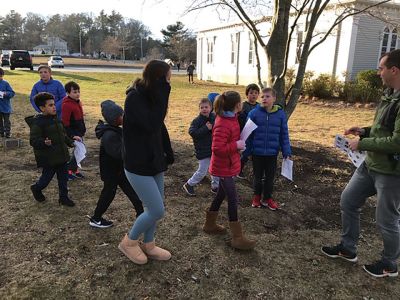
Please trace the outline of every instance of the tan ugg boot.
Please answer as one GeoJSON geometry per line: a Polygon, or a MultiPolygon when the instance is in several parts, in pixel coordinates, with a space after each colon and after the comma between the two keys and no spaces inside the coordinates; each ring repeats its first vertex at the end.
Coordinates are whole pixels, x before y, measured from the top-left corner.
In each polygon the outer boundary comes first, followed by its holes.
{"type": "Polygon", "coordinates": [[[138,240],[133,240],[129,239],[128,235],[126,234],[118,246],[119,250],[123,253],[133,262],[140,265],[148,263],[147,262],[147,257],[143,252],[139,244],[138,240]]]}
{"type": "Polygon", "coordinates": [[[216,224],[216,222],[218,215],[218,211],[206,211],[206,219],[205,223],[203,227],[203,231],[209,234],[225,234],[227,230],[226,229],[226,228],[221,225],[216,224]]]}
{"type": "Polygon", "coordinates": [[[140,246],[143,251],[147,256],[148,257],[155,260],[159,260],[163,261],[168,260],[171,258],[171,253],[168,251],[157,246],[155,246],[155,242],[153,240],[152,242],[140,244],[140,246]]]}
{"type": "Polygon", "coordinates": [[[254,248],[256,244],[256,241],[247,239],[244,235],[242,229],[241,225],[239,221],[234,221],[236,222],[229,222],[230,229],[232,234],[231,246],[234,248],[242,250],[249,250],[254,248]]]}

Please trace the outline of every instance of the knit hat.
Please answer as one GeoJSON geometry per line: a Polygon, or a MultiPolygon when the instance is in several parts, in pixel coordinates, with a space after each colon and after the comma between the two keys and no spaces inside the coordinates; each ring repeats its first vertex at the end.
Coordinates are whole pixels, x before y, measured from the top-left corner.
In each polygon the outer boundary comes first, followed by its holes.
{"type": "Polygon", "coordinates": [[[220,93],[212,92],[210,93],[209,93],[207,97],[211,102],[213,104],[216,98],[219,94],[220,93]]]}
{"type": "Polygon", "coordinates": [[[101,103],[101,109],[102,115],[107,123],[110,124],[114,124],[115,121],[118,117],[123,115],[123,108],[111,100],[106,100],[101,103]]]}

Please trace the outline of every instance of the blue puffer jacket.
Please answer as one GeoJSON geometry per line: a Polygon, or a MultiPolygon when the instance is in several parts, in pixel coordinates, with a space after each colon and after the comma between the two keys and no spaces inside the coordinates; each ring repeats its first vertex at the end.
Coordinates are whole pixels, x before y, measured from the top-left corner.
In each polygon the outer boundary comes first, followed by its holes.
{"type": "Polygon", "coordinates": [[[13,96],[14,98],[15,93],[8,82],[4,80],[0,80],[0,91],[4,93],[3,96],[3,98],[0,98],[0,112],[5,113],[11,113],[12,111],[11,101],[10,101],[13,96]]]}
{"type": "Polygon", "coordinates": [[[288,128],[286,115],[282,108],[278,105],[274,105],[271,112],[267,112],[266,109],[260,106],[252,110],[248,115],[248,119],[250,119],[258,126],[250,136],[246,142],[246,150],[244,154],[246,156],[250,155],[269,156],[278,155],[279,151],[282,151],[283,157],[291,156],[291,149],[288,131],[288,128]]]}
{"type": "Polygon", "coordinates": [[[58,119],[61,115],[62,102],[63,98],[67,95],[64,88],[60,81],[51,78],[47,83],[45,83],[41,80],[34,84],[30,96],[30,101],[32,105],[33,108],[38,112],[40,112],[39,108],[35,105],[34,101],[34,97],[39,93],[42,92],[46,92],[52,94],[55,98],[55,102],[58,119]]]}

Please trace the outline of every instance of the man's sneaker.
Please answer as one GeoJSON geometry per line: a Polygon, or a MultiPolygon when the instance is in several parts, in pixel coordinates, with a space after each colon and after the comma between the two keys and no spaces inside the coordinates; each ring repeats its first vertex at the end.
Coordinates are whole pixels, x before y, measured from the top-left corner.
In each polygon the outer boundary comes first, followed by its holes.
{"type": "Polygon", "coordinates": [[[30,187],[31,190],[34,197],[36,201],[41,202],[45,201],[45,197],[42,192],[41,190],[38,190],[36,184],[32,184],[30,187]]]}
{"type": "Polygon", "coordinates": [[[190,185],[187,183],[186,182],[183,186],[184,191],[190,196],[196,196],[195,192],[194,187],[190,185]]]}
{"type": "Polygon", "coordinates": [[[113,222],[105,219],[104,218],[96,219],[94,217],[90,217],[89,225],[93,227],[100,228],[107,228],[113,226],[113,222]]]}
{"type": "Polygon", "coordinates": [[[244,175],[243,171],[239,171],[241,172],[236,176],[238,179],[246,179],[245,175],[244,175]]]}
{"type": "Polygon", "coordinates": [[[85,176],[80,172],[75,172],[74,175],[75,177],[81,179],[85,178],[85,176]]]}
{"type": "Polygon", "coordinates": [[[398,276],[398,271],[397,266],[390,266],[382,261],[378,261],[373,264],[368,265],[364,265],[363,268],[366,272],[372,276],[379,278],[384,277],[394,277],[398,276]]]}
{"type": "Polygon", "coordinates": [[[261,206],[261,201],[260,203],[261,196],[259,195],[254,195],[252,199],[252,207],[255,208],[260,208],[261,206]]]}
{"type": "Polygon", "coordinates": [[[342,244],[339,244],[335,246],[325,246],[321,248],[322,253],[326,255],[331,258],[341,258],[353,263],[357,262],[358,259],[356,253],[353,253],[345,249],[342,244]]]}
{"type": "Polygon", "coordinates": [[[278,203],[273,200],[272,198],[269,198],[265,200],[261,200],[260,202],[262,206],[269,208],[269,209],[274,211],[278,209],[279,207],[278,203]]]}
{"type": "Polygon", "coordinates": [[[218,190],[218,187],[214,187],[216,188],[211,188],[211,192],[214,194],[217,194],[218,190]]]}

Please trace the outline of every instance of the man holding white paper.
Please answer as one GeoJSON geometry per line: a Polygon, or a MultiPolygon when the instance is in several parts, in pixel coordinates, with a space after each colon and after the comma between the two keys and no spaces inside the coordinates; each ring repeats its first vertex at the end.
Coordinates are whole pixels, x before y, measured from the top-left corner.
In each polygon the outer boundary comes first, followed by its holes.
{"type": "Polygon", "coordinates": [[[342,258],[351,262],[357,262],[357,244],[360,232],[360,211],[369,196],[377,195],[376,216],[376,224],[380,230],[383,241],[383,249],[381,259],[372,264],[364,265],[363,269],[369,274],[375,277],[398,276],[397,261],[400,255],[400,229],[399,225],[400,215],[400,129],[400,49],[384,54],[380,59],[378,73],[387,89],[381,99],[380,103],[377,108],[376,113],[372,126],[363,128],[357,127],[351,127],[345,131],[345,135],[352,134],[361,138],[348,140],[348,147],[353,151],[358,150],[367,152],[365,160],[356,170],[341,196],[340,206],[342,214],[342,229],[341,242],[335,246],[326,246],[321,249],[324,254],[332,258],[342,258]]]}

